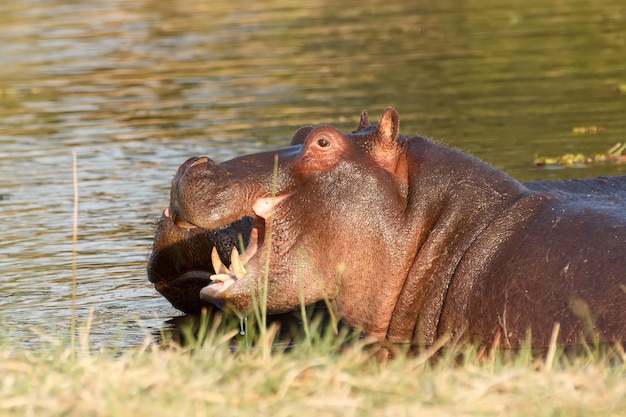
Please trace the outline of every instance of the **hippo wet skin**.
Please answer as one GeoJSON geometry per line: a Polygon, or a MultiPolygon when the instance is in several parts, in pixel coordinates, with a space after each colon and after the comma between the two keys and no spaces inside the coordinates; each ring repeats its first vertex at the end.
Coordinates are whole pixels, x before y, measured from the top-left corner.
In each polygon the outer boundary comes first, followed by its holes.
{"type": "Polygon", "coordinates": [[[399,133],[399,116],[394,108],[387,108],[377,124],[371,125],[364,111],[357,131],[348,134],[330,126],[300,127],[288,147],[236,158],[219,164],[206,157],[192,158],[181,165],[172,183],[170,205],[160,220],[148,269],[151,282],[176,307],[188,313],[211,304],[241,315],[247,314],[267,283],[267,311],[273,315],[327,299],[345,323],[370,335],[396,342],[430,344],[446,333],[489,344],[497,337],[505,347],[519,347],[530,333],[533,346],[547,346],[555,324],[560,323],[559,344],[580,344],[584,339],[617,342],[626,340],[626,176],[562,181],[542,181],[522,183],[468,155],[420,137],[407,137],[399,133]]]}

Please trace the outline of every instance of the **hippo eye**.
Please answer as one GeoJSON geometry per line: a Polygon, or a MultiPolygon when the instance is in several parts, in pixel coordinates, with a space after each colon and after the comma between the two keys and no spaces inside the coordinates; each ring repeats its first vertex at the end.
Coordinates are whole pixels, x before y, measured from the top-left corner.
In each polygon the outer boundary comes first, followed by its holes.
{"type": "Polygon", "coordinates": [[[321,148],[329,147],[330,145],[330,141],[329,141],[325,138],[319,138],[317,142],[318,146],[323,147],[321,148]]]}

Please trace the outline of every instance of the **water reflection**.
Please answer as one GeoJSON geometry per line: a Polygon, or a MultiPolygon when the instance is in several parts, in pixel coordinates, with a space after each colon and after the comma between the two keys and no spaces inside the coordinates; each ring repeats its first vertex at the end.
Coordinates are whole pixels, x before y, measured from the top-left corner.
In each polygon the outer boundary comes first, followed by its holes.
{"type": "Polygon", "coordinates": [[[72,2],[30,0],[0,5],[0,209],[1,323],[16,338],[35,345],[40,341],[28,330],[32,325],[52,333],[68,328],[71,284],[72,178],[71,150],[77,151],[80,202],[78,256],[78,307],[81,320],[95,307],[92,339],[95,345],[134,345],[145,336],[141,326],[158,327],[164,319],[178,314],[147,284],[144,269],[155,220],[167,202],[169,182],[177,166],[190,155],[207,154],[218,160],[283,145],[300,124],[330,123],[351,131],[364,107],[376,114],[389,104],[400,110],[403,131],[428,135],[474,154],[522,179],[624,174],[624,166],[602,165],[582,170],[546,170],[531,166],[535,154],[556,155],[569,150],[592,154],[626,138],[625,97],[614,88],[625,81],[626,10],[620,0],[600,0],[505,2],[497,1],[339,2],[315,1],[304,4],[276,0],[262,3],[239,0],[226,3],[195,1],[180,3],[160,0],[72,2]],[[571,128],[582,125],[602,125],[606,129],[597,135],[574,135],[571,128]]]}

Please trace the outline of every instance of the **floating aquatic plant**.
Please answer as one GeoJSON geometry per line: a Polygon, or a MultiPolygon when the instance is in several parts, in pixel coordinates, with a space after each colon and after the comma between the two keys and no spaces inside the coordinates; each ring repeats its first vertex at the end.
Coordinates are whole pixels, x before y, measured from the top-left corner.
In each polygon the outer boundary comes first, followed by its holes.
{"type": "Polygon", "coordinates": [[[566,166],[585,165],[595,163],[626,163],[626,142],[624,143],[618,142],[610,148],[604,153],[600,153],[591,155],[587,155],[580,153],[568,153],[555,157],[536,157],[534,163],[538,166],[566,166]]]}

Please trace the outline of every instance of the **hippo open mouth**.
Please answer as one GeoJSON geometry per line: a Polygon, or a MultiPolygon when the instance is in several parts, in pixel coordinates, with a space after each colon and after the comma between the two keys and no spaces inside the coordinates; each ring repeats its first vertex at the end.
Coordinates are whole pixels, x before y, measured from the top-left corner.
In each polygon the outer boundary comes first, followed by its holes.
{"type": "Polygon", "coordinates": [[[217,250],[214,247],[211,254],[211,261],[215,274],[210,276],[212,283],[203,288],[200,293],[201,298],[208,300],[214,300],[220,296],[230,287],[247,276],[247,267],[252,258],[262,249],[267,237],[265,232],[270,229],[268,225],[272,220],[277,205],[290,195],[284,195],[257,199],[252,205],[253,213],[248,213],[246,217],[253,218],[253,224],[247,246],[245,246],[242,254],[240,254],[237,248],[233,246],[230,256],[230,263],[228,267],[223,263],[217,250]]]}
{"type": "MultiPolygon", "coordinates": [[[[257,253],[257,249],[263,243],[265,231],[265,222],[256,216],[245,216],[236,223],[246,223],[246,229],[241,231],[241,226],[237,227],[231,224],[212,230],[204,231],[215,236],[210,257],[212,270],[208,268],[194,269],[185,271],[169,282],[180,283],[189,280],[201,279],[209,283],[202,291],[208,291],[211,286],[210,293],[216,295],[224,291],[247,274],[246,267],[251,258],[257,253]],[[231,236],[236,235],[235,241],[227,240],[230,246],[226,247],[224,240],[217,237],[218,233],[226,233],[231,236]],[[247,236],[244,239],[244,232],[247,236]]],[[[169,207],[164,210],[163,216],[170,218],[177,228],[188,230],[199,229],[198,227],[184,220],[179,214],[174,212],[169,207]]]]}
{"type": "Polygon", "coordinates": [[[228,264],[234,246],[249,245],[254,220],[250,217],[244,217],[230,224],[210,230],[199,228],[192,225],[181,226],[182,222],[178,218],[178,226],[174,220],[171,210],[168,206],[163,212],[157,226],[153,248],[147,267],[148,277],[158,291],[170,301],[174,307],[188,314],[198,314],[202,309],[211,307],[211,303],[202,300],[198,295],[201,289],[211,283],[210,277],[215,274],[209,254],[213,251],[228,264]]]}

